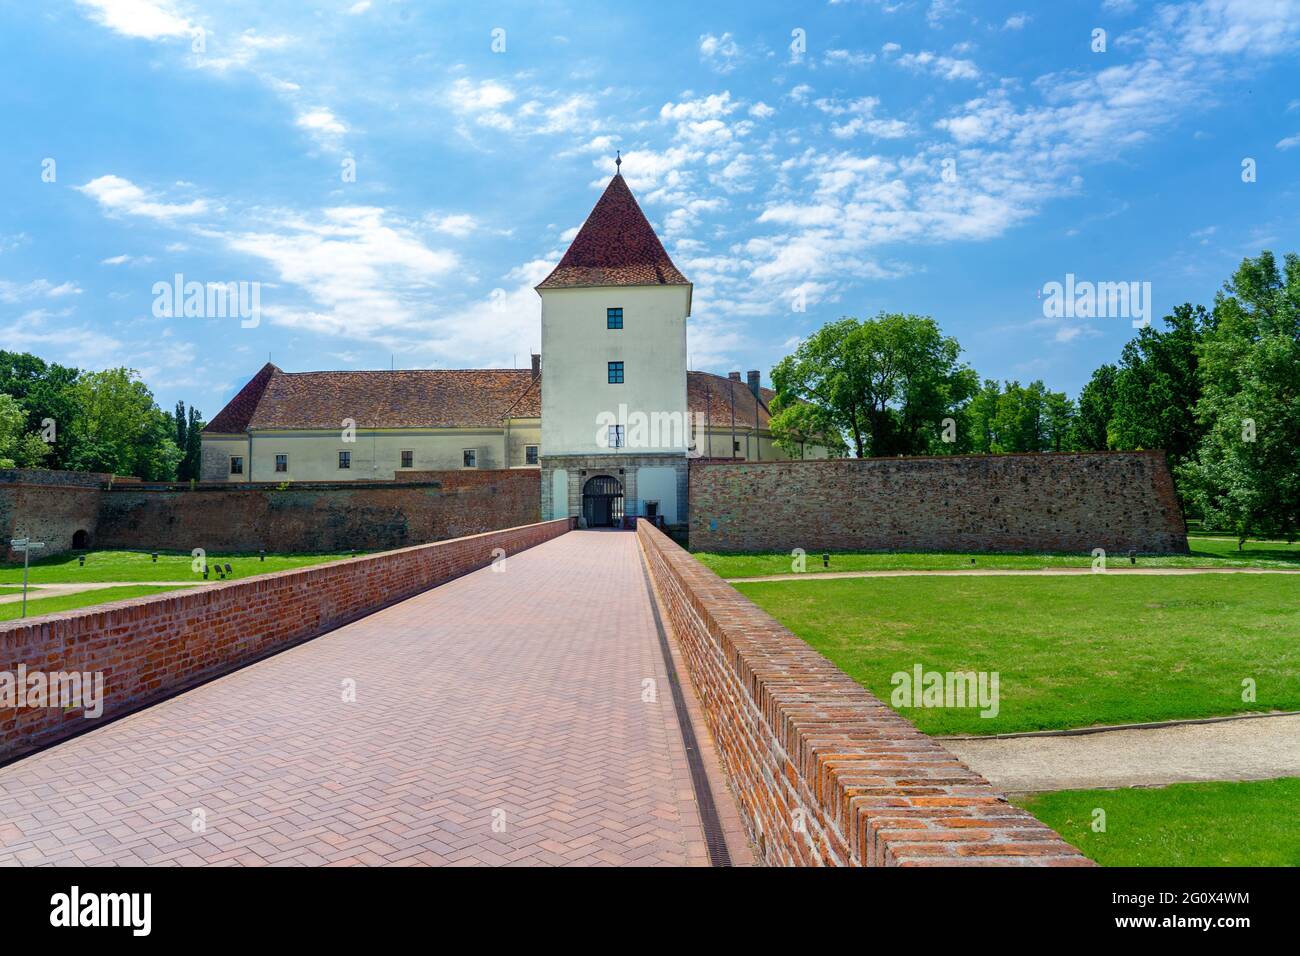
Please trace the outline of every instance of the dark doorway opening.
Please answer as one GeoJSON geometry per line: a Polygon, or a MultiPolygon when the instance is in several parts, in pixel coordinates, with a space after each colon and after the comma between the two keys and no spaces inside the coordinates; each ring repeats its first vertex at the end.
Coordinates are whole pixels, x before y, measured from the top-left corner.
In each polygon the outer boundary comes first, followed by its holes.
{"type": "Polygon", "coordinates": [[[88,547],[88,532],[84,530],[78,530],[73,534],[72,545],[73,550],[86,550],[88,547]]]}
{"type": "Polygon", "coordinates": [[[617,479],[611,476],[601,475],[588,479],[583,490],[583,516],[588,527],[613,527],[621,524],[624,513],[623,487],[617,479]]]}

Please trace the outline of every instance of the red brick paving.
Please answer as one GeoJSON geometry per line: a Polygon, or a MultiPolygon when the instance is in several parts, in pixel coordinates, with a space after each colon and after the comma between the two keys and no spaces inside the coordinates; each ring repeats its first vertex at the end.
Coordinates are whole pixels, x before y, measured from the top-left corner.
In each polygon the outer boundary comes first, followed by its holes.
{"type": "Polygon", "coordinates": [[[707,865],[707,854],[642,574],[635,535],[580,530],[506,559],[503,571],[484,569],[129,717],[0,769],[0,865],[707,865]],[[356,703],[342,701],[343,681],[356,681],[356,703]],[[192,832],[195,808],[207,814],[204,832],[192,832]],[[656,700],[643,701],[644,681],[653,680],[656,700]]]}

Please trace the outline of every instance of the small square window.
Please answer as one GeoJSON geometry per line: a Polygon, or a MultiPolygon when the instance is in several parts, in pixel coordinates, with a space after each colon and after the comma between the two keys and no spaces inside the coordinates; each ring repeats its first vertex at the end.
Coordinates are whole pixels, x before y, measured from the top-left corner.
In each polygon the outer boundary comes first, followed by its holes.
{"type": "Polygon", "coordinates": [[[413,468],[413,450],[402,450],[400,453],[400,467],[404,469],[413,468]]]}
{"type": "Polygon", "coordinates": [[[476,449],[465,449],[463,452],[463,467],[468,468],[476,468],[476,449]]]}
{"type": "Polygon", "coordinates": [[[607,309],[607,328],[619,330],[623,329],[623,309],[620,307],[611,307],[607,309]]]}
{"type": "Polygon", "coordinates": [[[620,448],[624,446],[625,440],[624,425],[613,425],[608,427],[608,434],[607,443],[609,448],[620,448]]]}
{"type": "Polygon", "coordinates": [[[231,456],[230,461],[230,474],[235,475],[243,474],[243,462],[244,460],[242,456],[231,456]]]}
{"type": "Polygon", "coordinates": [[[340,451],[338,454],[338,465],[339,469],[350,469],[351,461],[351,455],[350,451],[340,451]]]}
{"type": "Polygon", "coordinates": [[[740,452],[740,443],[737,439],[737,441],[733,441],[733,452],[740,452]]]}
{"type": "Polygon", "coordinates": [[[539,445],[527,445],[525,449],[526,460],[526,464],[530,465],[534,465],[538,464],[539,456],[539,445]]]}
{"type": "Polygon", "coordinates": [[[278,473],[287,473],[288,467],[288,454],[275,454],[275,471],[278,473]]]}
{"type": "Polygon", "coordinates": [[[620,361],[614,362],[612,361],[608,363],[608,382],[612,384],[619,384],[624,383],[624,362],[620,361]]]}

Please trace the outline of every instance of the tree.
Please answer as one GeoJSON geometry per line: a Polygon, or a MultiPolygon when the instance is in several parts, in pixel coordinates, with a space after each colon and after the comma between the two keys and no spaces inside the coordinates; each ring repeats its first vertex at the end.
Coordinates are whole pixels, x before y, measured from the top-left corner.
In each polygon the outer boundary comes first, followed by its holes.
{"type": "Polygon", "coordinates": [[[1080,393],[1074,431],[1074,439],[1077,449],[1087,451],[1100,451],[1109,449],[1109,426],[1114,413],[1116,380],[1118,369],[1114,364],[1105,364],[1095,370],[1090,380],[1080,393]]]}
{"type": "Polygon", "coordinates": [[[830,415],[821,407],[796,400],[787,408],[783,406],[779,395],[770,406],[773,413],[770,426],[776,444],[792,457],[803,459],[807,444],[812,443],[827,447],[833,456],[842,456],[847,449],[842,437],[830,415]]]}
{"type": "Polygon", "coordinates": [[[71,436],[79,408],[72,388],[80,373],[77,369],[46,362],[31,353],[0,351],[0,392],[12,396],[26,413],[25,432],[44,432],[46,420],[53,422],[55,442],[47,447],[49,455],[45,465],[52,468],[66,468],[71,451],[71,436]]]}
{"type": "Polygon", "coordinates": [[[1210,526],[1232,530],[1242,542],[1251,534],[1285,537],[1290,542],[1300,535],[1300,256],[1286,255],[1282,271],[1269,251],[1254,259],[1247,258],[1216,297],[1211,326],[1205,330],[1198,352],[1201,395],[1196,407],[1196,421],[1205,431],[1196,456],[1179,469],[1187,492],[1210,526]]]}
{"type": "Polygon", "coordinates": [[[182,450],[183,456],[177,469],[177,477],[181,480],[199,479],[200,473],[202,430],[205,424],[199,411],[191,406],[187,411],[183,401],[178,401],[173,419],[176,446],[182,450]]]}
{"type": "Polygon", "coordinates": [[[979,384],[973,372],[958,362],[960,347],[954,338],[944,337],[932,319],[921,316],[883,313],[876,318],[862,321],[850,317],[823,326],[772,370],[779,410],[772,423],[773,431],[788,432],[807,427],[812,412],[794,410],[801,404],[813,405],[825,427],[846,437],[858,457],[927,453],[941,441],[942,419],[959,415],[979,384]]]}
{"type": "Polygon", "coordinates": [[[1046,392],[1044,399],[1044,428],[1045,450],[1059,452],[1074,450],[1074,428],[1077,415],[1075,404],[1062,392],[1046,392]]]}
{"type": "Polygon", "coordinates": [[[1184,303],[1163,319],[1168,329],[1144,328],[1124,346],[1115,380],[1113,409],[1109,425],[1109,446],[1121,449],[1164,449],[1174,470],[1192,457],[1205,429],[1197,420],[1195,409],[1201,395],[1201,384],[1198,372],[1198,348],[1213,320],[1203,307],[1184,303]]]}
{"type": "Polygon", "coordinates": [[[133,370],[118,368],[82,374],[73,388],[81,412],[74,423],[73,448],[70,464],[76,469],[137,476],[149,480],[173,480],[183,453],[173,440],[174,427],[169,417],[155,405],[152,394],[133,370]]]}
{"type": "Polygon", "coordinates": [[[38,432],[24,432],[28,414],[11,395],[0,393],[0,468],[28,467],[39,467],[51,449],[38,432]]]}

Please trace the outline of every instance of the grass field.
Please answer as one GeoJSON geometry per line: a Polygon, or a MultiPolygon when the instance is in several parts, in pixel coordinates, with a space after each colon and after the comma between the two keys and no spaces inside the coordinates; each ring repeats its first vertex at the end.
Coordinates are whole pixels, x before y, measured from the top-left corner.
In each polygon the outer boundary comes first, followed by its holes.
{"type": "Polygon", "coordinates": [[[9,587],[0,587],[0,596],[17,593],[21,593],[22,589],[21,586],[17,587],[9,587]]]}
{"type": "MultiPolygon", "coordinates": [[[[202,575],[191,570],[192,556],[188,553],[159,553],[156,564],[147,552],[125,551],[93,551],[85,553],[85,566],[80,566],[76,555],[61,555],[34,562],[29,569],[29,581],[34,584],[57,583],[163,581],[203,583],[202,575]]],[[[208,554],[209,581],[218,580],[213,565],[231,563],[233,573],[230,577],[239,578],[309,566],[346,558],[349,554],[323,553],[268,555],[260,562],[256,554],[246,555],[208,554]]],[[[0,584],[22,583],[23,570],[20,564],[0,564],[0,584]]]]}
{"type": "Polygon", "coordinates": [[[999,672],[1000,711],[995,718],[981,718],[976,709],[908,708],[902,712],[923,731],[934,734],[986,734],[1223,715],[1241,712],[1300,709],[1300,576],[1220,575],[1147,577],[1096,574],[1067,577],[913,577],[741,583],[736,587],[887,703],[891,699],[891,676],[921,663],[926,670],[999,672]],[[1243,678],[1256,681],[1257,702],[1242,702],[1243,678]]]}
{"type": "Polygon", "coordinates": [[[1158,788],[1064,791],[1023,798],[1013,801],[1053,828],[1089,857],[1106,866],[1300,866],[1300,827],[1296,826],[1296,811],[1300,804],[1300,777],[1264,781],[1181,784],[1158,788]],[[1092,830],[1094,808],[1104,809],[1106,830],[1101,834],[1092,830]]]}
{"type": "MultiPolygon", "coordinates": [[[[76,609],[98,604],[169,591],[177,589],[164,587],[132,586],[125,586],[118,588],[107,588],[54,597],[32,599],[30,591],[27,606],[27,617],[31,617],[63,611],[76,609]]],[[[19,619],[22,606],[21,602],[0,603],[0,621],[7,621],[19,619]]]]}
{"type": "MultiPolygon", "coordinates": [[[[1025,569],[1063,567],[1090,567],[1093,560],[1090,554],[1042,553],[1007,554],[956,552],[832,552],[828,568],[823,566],[822,553],[809,553],[806,557],[806,572],[877,570],[944,570],[968,568],[999,569],[1025,569]]],[[[1137,567],[1244,567],[1300,569],[1300,542],[1250,541],[1239,552],[1235,538],[1197,536],[1189,538],[1190,555],[1136,557],[1137,567]]],[[[725,579],[788,573],[792,572],[792,557],[787,551],[749,554],[727,554],[696,552],[694,556],[725,579]]],[[[1127,554],[1108,555],[1110,566],[1130,566],[1127,554]]]]}

